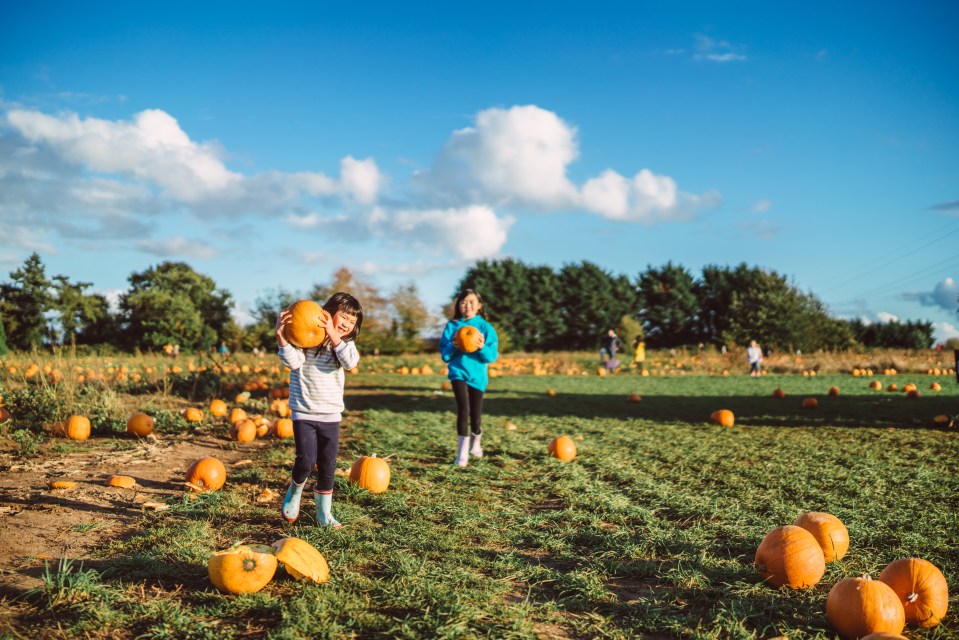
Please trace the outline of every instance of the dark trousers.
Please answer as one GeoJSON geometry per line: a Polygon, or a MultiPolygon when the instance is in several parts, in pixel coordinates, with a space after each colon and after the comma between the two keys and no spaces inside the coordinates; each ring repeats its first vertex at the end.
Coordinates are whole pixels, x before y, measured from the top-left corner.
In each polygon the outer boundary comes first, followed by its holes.
{"type": "Polygon", "coordinates": [[[340,422],[322,422],[303,420],[295,420],[293,424],[296,455],[291,477],[295,483],[302,484],[310,477],[313,467],[317,465],[317,479],[313,490],[319,492],[331,492],[333,488],[339,439],[340,422]]]}
{"type": "Polygon", "coordinates": [[[459,436],[480,435],[482,431],[481,426],[482,414],[483,392],[471,387],[461,380],[453,380],[451,382],[457,406],[457,432],[459,436]]]}

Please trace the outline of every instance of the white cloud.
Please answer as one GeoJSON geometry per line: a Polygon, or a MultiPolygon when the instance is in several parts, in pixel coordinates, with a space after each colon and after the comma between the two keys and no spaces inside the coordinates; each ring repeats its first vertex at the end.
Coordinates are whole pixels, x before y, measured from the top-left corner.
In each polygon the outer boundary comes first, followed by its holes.
{"type": "Polygon", "coordinates": [[[650,224],[666,220],[676,221],[690,219],[701,208],[718,204],[719,197],[717,193],[708,193],[698,196],[680,192],[674,180],[667,176],[661,176],[644,169],[629,179],[607,168],[599,177],[588,180],[582,187],[582,204],[586,209],[597,213],[610,220],[639,222],[650,224]]]}
{"type": "Polygon", "coordinates": [[[420,250],[432,253],[439,247],[449,247],[461,258],[467,260],[481,259],[496,254],[506,242],[508,230],[514,221],[511,217],[499,218],[492,209],[486,206],[474,205],[469,207],[425,210],[408,209],[392,211],[377,209],[369,219],[370,231],[386,238],[402,237],[404,243],[411,243],[420,250]]]}
{"type": "Polygon", "coordinates": [[[704,60],[718,63],[739,62],[748,60],[748,56],[743,52],[745,47],[734,45],[725,40],[717,40],[709,36],[698,34],[695,36],[696,44],[696,52],[692,58],[696,60],[704,60]]]}
{"type": "Polygon", "coordinates": [[[899,317],[891,313],[882,311],[876,313],[876,321],[882,324],[892,323],[895,322],[899,322],[899,317]]]}
{"type": "Polygon", "coordinates": [[[176,236],[160,240],[145,240],[137,243],[138,248],[147,253],[162,257],[172,257],[202,259],[215,257],[221,253],[215,248],[203,242],[189,240],[181,236],[176,236]]]}
{"type": "Polygon", "coordinates": [[[783,226],[765,219],[757,222],[745,221],[739,223],[740,227],[749,231],[754,234],[758,238],[762,240],[770,240],[783,231],[783,226]]]}
{"type": "Polygon", "coordinates": [[[772,201],[765,199],[761,199],[752,204],[751,210],[756,213],[764,213],[770,210],[773,205],[772,201]]]}
{"type": "Polygon", "coordinates": [[[935,341],[939,343],[943,343],[951,338],[959,338],[959,327],[947,322],[939,322],[933,324],[935,341]]]}
{"type": "Polygon", "coordinates": [[[959,305],[959,287],[953,278],[947,277],[943,281],[936,284],[931,292],[914,292],[902,294],[903,299],[916,301],[925,306],[932,306],[941,308],[950,311],[955,311],[959,305]]]}

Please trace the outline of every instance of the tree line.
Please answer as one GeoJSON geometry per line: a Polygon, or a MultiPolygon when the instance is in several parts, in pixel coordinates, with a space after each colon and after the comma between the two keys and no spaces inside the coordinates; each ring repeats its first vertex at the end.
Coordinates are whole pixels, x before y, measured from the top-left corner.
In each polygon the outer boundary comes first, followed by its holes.
{"type": "MultiPolygon", "coordinates": [[[[467,270],[450,296],[467,287],[479,291],[505,346],[514,350],[535,351],[595,349],[601,336],[613,327],[627,341],[641,334],[649,347],[662,348],[694,344],[741,345],[755,339],[766,348],[781,350],[838,350],[860,347],[928,348],[934,343],[932,322],[918,321],[873,324],[830,317],[824,304],[812,293],[801,291],[782,274],[745,264],[734,266],[708,265],[696,276],[680,265],[649,266],[633,278],[608,271],[589,261],[568,264],[558,269],[509,259],[479,261],[467,270]]],[[[413,283],[398,286],[385,295],[344,267],[336,271],[329,282],[315,284],[309,292],[292,292],[278,287],[257,298],[250,323],[241,327],[231,317],[235,305],[230,293],[183,262],[165,262],[129,276],[130,285],[113,307],[104,295],[88,292],[91,282],[73,282],[65,275],[48,276],[40,256],[34,253],[0,285],[0,353],[59,344],[86,346],[123,351],[158,350],[171,343],[188,350],[208,350],[225,341],[232,350],[274,349],[277,311],[304,297],[323,303],[334,291],[349,291],[364,304],[363,348],[387,353],[430,349],[431,331],[451,315],[452,302],[438,315],[430,312],[413,283]]]]}

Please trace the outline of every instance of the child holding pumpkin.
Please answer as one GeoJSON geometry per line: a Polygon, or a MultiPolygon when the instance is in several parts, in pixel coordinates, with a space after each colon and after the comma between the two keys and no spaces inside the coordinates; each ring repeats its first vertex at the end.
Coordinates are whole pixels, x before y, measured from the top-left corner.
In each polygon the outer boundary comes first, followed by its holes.
{"type": "Polygon", "coordinates": [[[323,305],[325,338],[316,348],[299,348],[288,341],[285,330],[293,321],[292,307],[280,312],[275,329],[281,363],[290,369],[290,389],[289,404],[292,414],[296,454],[291,481],[280,512],[286,521],[293,522],[298,518],[303,487],[316,464],[317,478],[314,487],[318,524],[340,529],[341,525],[332,515],[331,508],[340,426],[343,408],[344,371],[357,366],[360,358],[354,342],[359,333],[364,313],[359,302],[350,294],[338,291],[323,305]]]}
{"type": "Polygon", "coordinates": [[[488,382],[488,365],[498,358],[498,339],[496,331],[486,319],[482,298],[474,289],[464,289],[458,296],[455,303],[453,317],[446,325],[439,342],[441,358],[448,366],[448,376],[456,399],[458,446],[454,464],[463,467],[467,466],[469,456],[482,457],[481,438],[482,403],[488,382]]]}

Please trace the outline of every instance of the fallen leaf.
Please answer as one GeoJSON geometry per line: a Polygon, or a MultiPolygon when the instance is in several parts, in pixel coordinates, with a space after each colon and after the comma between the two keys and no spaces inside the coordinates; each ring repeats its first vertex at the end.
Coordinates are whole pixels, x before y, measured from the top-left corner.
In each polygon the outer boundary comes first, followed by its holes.
{"type": "Polygon", "coordinates": [[[253,464],[253,460],[249,459],[244,459],[234,462],[233,465],[235,467],[242,467],[249,466],[253,464]]]}
{"type": "Polygon", "coordinates": [[[141,505],[143,509],[158,511],[163,511],[169,509],[169,505],[165,503],[157,502],[146,502],[141,505]]]}

